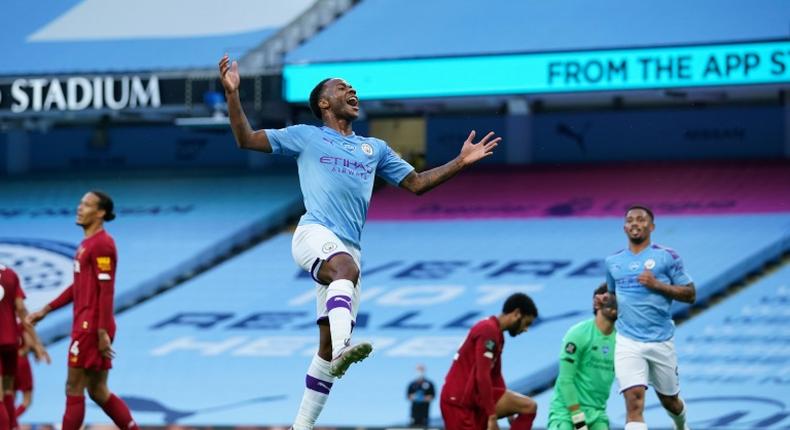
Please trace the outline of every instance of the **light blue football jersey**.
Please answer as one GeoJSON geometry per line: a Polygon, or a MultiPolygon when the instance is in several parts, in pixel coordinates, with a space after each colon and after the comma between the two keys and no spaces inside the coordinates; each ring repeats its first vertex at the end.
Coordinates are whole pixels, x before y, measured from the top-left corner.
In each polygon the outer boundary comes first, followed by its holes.
{"type": "Polygon", "coordinates": [[[318,224],[327,228],[343,240],[351,243],[360,249],[361,233],[365,222],[376,174],[396,187],[414,168],[396,154],[383,140],[355,135],[344,136],[332,128],[307,125],[296,125],[285,128],[265,130],[274,153],[296,157],[300,184],[306,210],[298,225],[318,224]]]}
{"type": "Polygon", "coordinates": [[[608,290],[616,292],[618,308],[618,317],[616,323],[617,332],[631,339],[644,342],[657,342],[666,341],[674,336],[674,327],[670,311],[672,300],[664,295],[649,289],[638,282],[637,278],[646,269],[651,270],[656,279],[666,284],[675,285],[686,285],[694,281],[686,272],[682,260],[675,251],[652,243],[638,254],[633,254],[628,248],[606,258],[608,290]]]}

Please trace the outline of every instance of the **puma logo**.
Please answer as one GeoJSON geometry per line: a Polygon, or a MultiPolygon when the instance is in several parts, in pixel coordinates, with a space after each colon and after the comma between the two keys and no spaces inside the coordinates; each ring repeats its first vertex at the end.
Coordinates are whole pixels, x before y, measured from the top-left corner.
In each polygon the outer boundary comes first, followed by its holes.
{"type": "Polygon", "coordinates": [[[351,304],[351,300],[349,297],[343,296],[336,296],[331,299],[331,300],[338,301],[342,302],[342,303],[350,305],[351,304]]]}
{"type": "Polygon", "coordinates": [[[583,128],[578,132],[568,125],[564,123],[559,123],[561,124],[557,124],[556,129],[557,134],[568,138],[574,141],[582,153],[586,155],[586,148],[585,139],[586,135],[591,127],[589,123],[585,123],[583,128]]]}

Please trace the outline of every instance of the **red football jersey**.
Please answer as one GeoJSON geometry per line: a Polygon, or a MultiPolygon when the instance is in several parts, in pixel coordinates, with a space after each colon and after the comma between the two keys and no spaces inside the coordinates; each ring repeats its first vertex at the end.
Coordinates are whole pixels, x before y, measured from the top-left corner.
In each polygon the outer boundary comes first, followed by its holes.
{"type": "MultiPolygon", "coordinates": [[[[16,316],[17,329],[17,333],[20,340],[19,339],[19,344],[22,346],[23,342],[22,338],[24,329],[23,330],[22,321],[17,317],[16,316]]],[[[17,289],[17,297],[22,299],[25,300],[26,296],[22,287],[21,288],[21,284],[17,289]]]]}
{"type": "Polygon", "coordinates": [[[110,336],[114,337],[116,329],[113,312],[113,305],[114,287],[117,258],[116,248],[113,239],[107,232],[103,230],[83,240],[77,251],[74,261],[74,279],[72,284],[57,298],[50,303],[51,309],[56,309],[74,301],[73,311],[74,317],[72,329],[72,333],[87,332],[96,332],[99,328],[107,330],[110,336]]]}
{"type": "Polygon", "coordinates": [[[495,414],[495,388],[499,388],[499,393],[503,392],[505,385],[501,370],[501,356],[504,345],[504,337],[497,318],[492,316],[477,323],[472,327],[457,353],[446,377],[441,396],[441,401],[453,403],[466,407],[479,409],[488,416],[495,414]]]}
{"type": "Polygon", "coordinates": [[[2,297],[0,300],[0,346],[15,346],[19,344],[19,332],[17,326],[17,315],[15,302],[20,293],[19,279],[15,272],[10,268],[0,265],[0,294],[2,297]]]}

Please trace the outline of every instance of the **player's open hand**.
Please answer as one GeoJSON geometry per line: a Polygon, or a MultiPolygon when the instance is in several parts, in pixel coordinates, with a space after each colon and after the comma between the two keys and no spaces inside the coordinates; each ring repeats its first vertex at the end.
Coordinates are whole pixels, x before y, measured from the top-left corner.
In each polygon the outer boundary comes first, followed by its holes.
{"type": "Polygon", "coordinates": [[[238,90],[240,83],[240,76],[238,70],[238,65],[237,61],[230,61],[228,54],[225,54],[219,62],[219,69],[221,81],[226,93],[232,93],[238,90]]]}
{"type": "Polygon", "coordinates": [[[27,315],[26,320],[27,324],[34,325],[43,319],[47,314],[44,310],[40,310],[31,313],[27,315]]]}
{"type": "Polygon", "coordinates": [[[100,330],[98,334],[98,349],[101,355],[105,358],[109,359],[113,359],[115,355],[114,351],[111,344],[111,339],[109,335],[106,330],[100,330]]]}
{"type": "Polygon", "coordinates": [[[490,132],[482,139],[475,144],[474,140],[476,133],[473,129],[462,146],[461,151],[459,155],[459,159],[464,167],[465,167],[493,154],[493,150],[497,147],[501,140],[501,137],[495,137],[494,133],[490,132]]]}
{"type": "Polygon", "coordinates": [[[651,270],[645,269],[638,277],[637,279],[639,283],[650,289],[655,289],[658,281],[653,274],[651,270]]]}
{"type": "Polygon", "coordinates": [[[47,365],[51,364],[51,358],[46,349],[43,345],[39,343],[32,348],[36,361],[39,362],[44,361],[47,365]]]}

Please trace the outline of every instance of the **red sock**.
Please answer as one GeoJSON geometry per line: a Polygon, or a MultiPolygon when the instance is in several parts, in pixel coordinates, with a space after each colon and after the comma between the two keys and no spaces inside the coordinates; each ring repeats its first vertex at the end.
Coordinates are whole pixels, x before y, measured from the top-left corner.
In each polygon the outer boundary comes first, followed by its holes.
{"type": "Polygon", "coordinates": [[[85,412],[85,399],[83,395],[77,396],[67,395],[66,410],[63,416],[62,425],[62,430],[79,430],[83,424],[85,412]]]}
{"type": "Polygon", "coordinates": [[[133,419],[127,405],[119,398],[112,393],[108,399],[102,407],[105,412],[121,430],[126,430],[137,429],[137,424],[133,419]]]}
{"type": "Polygon", "coordinates": [[[531,430],[536,414],[520,414],[511,424],[511,430],[531,430]]]}
{"type": "Polygon", "coordinates": [[[17,424],[15,412],[14,401],[14,395],[6,393],[3,397],[3,401],[6,412],[8,417],[9,425],[12,430],[17,428],[17,424]]]}
{"type": "Polygon", "coordinates": [[[0,407],[0,430],[10,430],[10,422],[8,414],[3,404],[3,407],[0,407]]]}
{"type": "Polygon", "coordinates": [[[15,414],[18,419],[26,410],[26,406],[23,404],[19,404],[21,405],[18,405],[15,411],[15,414]]]}

